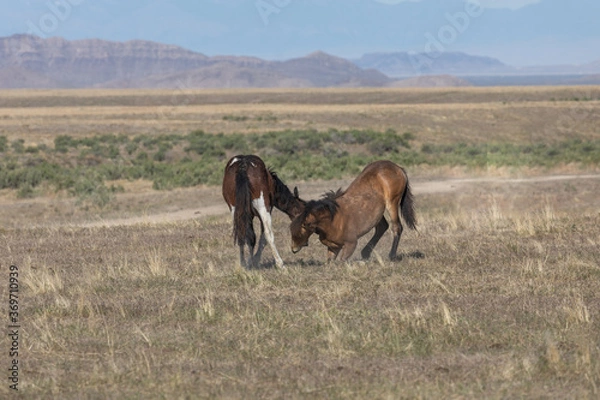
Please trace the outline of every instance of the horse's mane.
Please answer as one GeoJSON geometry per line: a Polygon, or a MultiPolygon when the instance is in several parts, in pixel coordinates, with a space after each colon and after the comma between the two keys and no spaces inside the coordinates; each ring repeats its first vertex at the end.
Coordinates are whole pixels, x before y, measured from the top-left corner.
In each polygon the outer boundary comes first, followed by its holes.
{"type": "Polygon", "coordinates": [[[339,204],[336,200],[346,192],[340,188],[336,191],[329,191],[323,194],[322,198],[318,200],[313,200],[306,203],[306,207],[303,214],[302,219],[306,218],[310,212],[316,212],[322,210],[327,210],[329,213],[332,221],[339,208],[339,204]]]}
{"type": "Polygon", "coordinates": [[[289,192],[291,195],[291,191],[289,189],[278,176],[276,172],[271,168],[269,166],[268,171],[272,177],[275,183],[277,193],[278,192],[289,192]]]}
{"type": "Polygon", "coordinates": [[[269,167],[268,171],[272,177],[275,184],[275,197],[276,203],[278,207],[284,207],[284,208],[289,206],[291,202],[295,200],[295,196],[284,182],[280,179],[275,171],[270,168],[269,167]]]}
{"type": "Polygon", "coordinates": [[[346,191],[344,189],[343,191],[341,187],[334,191],[332,190],[327,192],[322,196],[322,200],[331,200],[335,202],[338,198],[345,194],[346,191]]]}
{"type": "Polygon", "coordinates": [[[337,200],[344,192],[340,188],[336,192],[330,191],[324,194],[321,199],[309,201],[306,205],[305,210],[303,214],[303,218],[306,218],[310,212],[317,212],[321,210],[325,210],[329,213],[331,221],[334,218],[339,208],[337,200]]]}
{"type": "Polygon", "coordinates": [[[334,198],[326,197],[331,193],[336,194],[332,191],[327,193],[322,199],[318,200],[312,200],[307,202],[303,211],[298,217],[293,220],[290,226],[292,232],[297,232],[308,216],[312,212],[318,212],[322,210],[326,210],[329,214],[331,221],[333,219],[339,209],[339,205],[334,198]]]}

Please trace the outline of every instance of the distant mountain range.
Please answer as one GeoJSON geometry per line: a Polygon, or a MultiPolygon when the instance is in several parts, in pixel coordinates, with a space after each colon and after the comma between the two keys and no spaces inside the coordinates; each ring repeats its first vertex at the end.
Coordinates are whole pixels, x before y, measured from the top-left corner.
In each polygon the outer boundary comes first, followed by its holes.
{"type": "MultiPolygon", "coordinates": [[[[45,39],[30,35],[15,35],[0,39],[0,88],[221,88],[270,87],[377,87],[400,86],[468,86],[468,81],[446,75],[485,75],[517,73],[517,70],[493,58],[473,56],[461,53],[441,53],[436,55],[399,53],[377,53],[367,54],[354,62],[321,52],[315,52],[303,57],[282,61],[269,61],[253,57],[223,56],[211,57],[176,46],[146,41],[111,42],[97,39],[69,41],[56,37],[45,39]],[[403,83],[394,77],[408,77],[421,76],[403,83]],[[437,75],[432,78],[420,75],[437,75]]],[[[585,67],[589,73],[600,72],[600,60],[585,67]]]]}
{"type": "Polygon", "coordinates": [[[362,69],[350,61],[320,52],[313,53],[305,57],[282,61],[270,61],[249,57],[218,56],[210,57],[175,46],[145,41],[114,42],[99,40],[88,40],[68,41],[61,38],[42,39],[32,35],[16,35],[6,38],[0,38],[0,88],[71,88],[94,87],[117,88],[186,88],[267,87],[336,87],[385,86],[394,81],[382,73],[371,69],[362,69]]]}

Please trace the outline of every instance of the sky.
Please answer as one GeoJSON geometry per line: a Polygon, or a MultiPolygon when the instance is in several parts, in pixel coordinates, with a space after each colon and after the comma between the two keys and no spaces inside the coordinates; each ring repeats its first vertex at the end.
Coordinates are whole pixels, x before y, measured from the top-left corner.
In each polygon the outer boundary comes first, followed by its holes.
{"type": "MultiPolygon", "coordinates": [[[[537,3],[541,0],[481,0],[479,1],[484,7],[491,8],[502,8],[515,10],[527,5],[537,3]]],[[[373,0],[382,4],[393,5],[398,4],[404,2],[418,2],[423,0],[373,0]]]]}
{"type": "Polygon", "coordinates": [[[173,44],[208,55],[254,56],[266,59],[286,59],[303,56],[318,50],[346,58],[358,58],[366,53],[385,52],[462,51],[470,54],[493,57],[512,66],[579,64],[600,60],[600,1],[595,0],[200,0],[12,0],[4,3],[0,17],[0,36],[29,33],[44,37],[60,36],[70,40],[93,38],[118,41],[141,39],[173,44]]]}

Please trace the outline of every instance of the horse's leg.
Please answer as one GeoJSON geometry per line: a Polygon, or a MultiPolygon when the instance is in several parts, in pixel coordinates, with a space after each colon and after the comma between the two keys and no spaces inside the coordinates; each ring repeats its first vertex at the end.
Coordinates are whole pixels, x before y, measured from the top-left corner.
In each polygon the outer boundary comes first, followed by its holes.
{"type": "Polygon", "coordinates": [[[276,264],[278,268],[284,268],[284,263],[278,252],[275,245],[274,234],[272,229],[272,225],[271,216],[265,209],[265,214],[261,217],[264,218],[265,234],[267,241],[272,249],[276,264]]]}
{"type": "Polygon", "coordinates": [[[250,269],[254,267],[254,263],[253,252],[254,248],[248,243],[239,246],[240,250],[240,267],[247,269],[250,269]],[[245,255],[245,251],[246,247],[248,250],[248,260],[246,261],[245,255]]]}
{"type": "Polygon", "coordinates": [[[342,247],[340,254],[340,261],[346,261],[353,253],[357,245],[357,240],[355,240],[351,242],[345,242],[343,246],[342,247]]]}
{"type": "Polygon", "coordinates": [[[335,260],[337,257],[340,251],[340,248],[334,248],[336,249],[330,248],[328,248],[327,257],[327,261],[328,263],[335,260]]]}
{"type": "Polygon", "coordinates": [[[264,228],[264,232],[266,239],[270,246],[273,252],[276,264],[279,269],[284,267],[283,261],[280,256],[277,250],[275,245],[274,234],[272,229],[272,225],[271,214],[267,210],[262,192],[260,198],[253,200],[254,207],[258,212],[260,218],[262,222],[264,228]]]}
{"type": "Polygon", "coordinates": [[[375,227],[375,232],[373,236],[361,252],[361,257],[364,259],[368,259],[371,255],[374,248],[389,226],[384,216],[382,216],[380,220],[375,227]]]}
{"type": "Polygon", "coordinates": [[[265,228],[263,222],[261,218],[259,218],[261,228],[261,232],[259,240],[258,248],[254,256],[253,261],[253,262],[255,266],[259,266],[262,255],[262,253],[265,247],[267,242],[266,241],[264,231],[265,233],[265,228]]]}
{"type": "Polygon", "coordinates": [[[390,260],[396,259],[397,255],[397,250],[401,236],[403,231],[403,227],[400,220],[399,209],[399,198],[397,202],[392,202],[392,206],[387,208],[390,215],[390,220],[392,228],[392,232],[394,236],[391,249],[389,255],[390,260]]]}
{"type": "Polygon", "coordinates": [[[245,257],[245,251],[244,249],[246,245],[239,245],[239,251],[240,257],[239,266],[242,268],[248,268],[248,265],[246,264],[245,257]]]}

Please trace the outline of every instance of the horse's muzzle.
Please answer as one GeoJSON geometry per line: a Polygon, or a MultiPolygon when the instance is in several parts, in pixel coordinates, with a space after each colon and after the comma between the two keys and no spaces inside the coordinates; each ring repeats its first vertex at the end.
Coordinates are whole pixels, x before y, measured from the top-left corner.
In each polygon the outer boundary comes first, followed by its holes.
{"type": "Polygon", "coordinates": [[[291,249],[293,254],[295,254],[299,252],[303,247],[307,247],[308,245],[308,243],[306,243],[306,244],[298,246],[299,245],[292,245],[291,249]]]}

